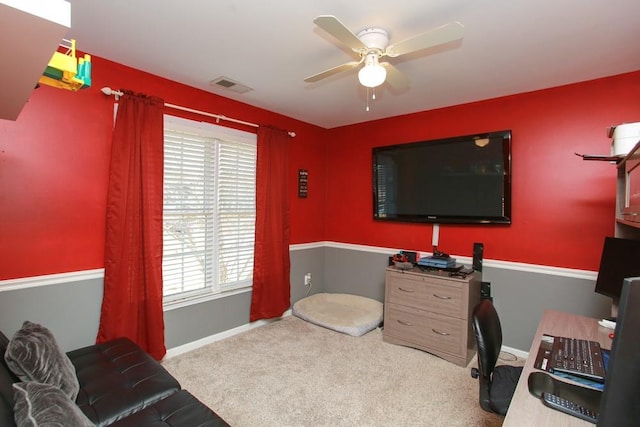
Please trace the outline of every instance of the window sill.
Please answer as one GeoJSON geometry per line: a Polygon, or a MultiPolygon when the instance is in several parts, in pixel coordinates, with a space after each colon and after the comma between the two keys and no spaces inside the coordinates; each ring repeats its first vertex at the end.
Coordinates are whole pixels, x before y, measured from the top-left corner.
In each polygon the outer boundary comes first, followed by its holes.
{"type": "Polygon", "coordinates": [[[249,286],[218,293],[209,293],[168,301],[163,303],[163,311],[169,311],[218,299],[224,298],[235,295],[244,293],[251,292],[252,288],[253,287],[249,286]]]}

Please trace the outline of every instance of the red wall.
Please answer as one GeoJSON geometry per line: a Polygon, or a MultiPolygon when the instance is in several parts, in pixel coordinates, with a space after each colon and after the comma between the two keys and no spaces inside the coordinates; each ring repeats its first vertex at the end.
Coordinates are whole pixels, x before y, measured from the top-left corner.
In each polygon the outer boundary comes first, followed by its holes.
{"type": "Polygon", "coordinates": [[[430,251],[432,225],[377,222],[372,221],[371,176],[371,147],[382,145],[506,129],[513,130],[513,223],[509,226],[440,225],[440,249],[454,254],[471,255],[472,242],[484,242],[486,258],[583,269],[596,270],[603,236],[613,234],[616,167],[607,163],[583,161],[572,153],[609,153],[610,143],[605,130],[612,125],[640,120],[640,72],[470,104],[327,130],[94,57],[92,87],[76,93],[44,86],[35,91],[16,122],[0,120],[0,280],[103,267],[104,222],[107,178],[114,101],[99,91],[104,86],[130,89],[164,98],[166,102],[258,123],[271,124],[297,133],[291,149],[291,243],[331,241],[386,247],[430,251]],[[297,169],[309,170],[309,198],[297,198],[297,169]]]}
{"type": "MultiPolygon", "coordinates": [[[[102,87],[123,88],[161,97],[167,102],[260,124],[270,124],[297,133],[291,148],[291,243],[320,241],[325,238],[322,217],[324,202],[324,179],[326,130],[273,113],[173,82],[108,61],[93,56],[92,88],[74,92],[43,86],[33,91],[29,101],[16,121],[0,120],[0,280],[14,278],[98,268],[103,268],[104,221],[114,99],[100,93],[102,87]],[[309,198],[297,199],[297,172],[299,168],[306,168],[310,174],[309,198]]],[[[175,110],[166,110],[172,114],[188,116],[175,110]]],[[[203,116],[190,116],[204,121],[203,116]]]]}
{"type": "Polygon", "coordinates": [[[326,240],[411,250],[431,251],[432,226],[428,224],[408,224],[373,221],[372,216],[371,147],[507,129],[512,129],[513,220],[511,225],[440,225],[439,249],[449,253],[471,256],[473,242],[484,242],[486,258],[597,271],[604,236],[613,234],[614,224],[616,167],[606,162],[586,162],[573,153],[609,154],[611,141],[605,132],[612,125],[640,120],[640,71],[609,78],[425,112],[334,129],[328,142],[329,158],[327,169],[326,240]]]}

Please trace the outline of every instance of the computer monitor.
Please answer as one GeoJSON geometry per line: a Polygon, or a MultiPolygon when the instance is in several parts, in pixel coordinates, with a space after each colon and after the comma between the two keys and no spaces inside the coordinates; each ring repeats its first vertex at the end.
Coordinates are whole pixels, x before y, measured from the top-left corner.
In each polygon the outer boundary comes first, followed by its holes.
{"type": "Polygon", "coordinates": [[[595,287],[595,292],[611,297],[615,304],[620,297],[622,289],[623,279],[630,277],[636,277],[640,276],[640,240],[629,239],[610,237],[605,237],[598,274],[595,287]]]}
{"type": "Polygon", "coordinates": [[[618,316],[612,345],[611,354],[600,404],[600,414],[598,419],[597,426],[607,427],[612,426],[640,426],[640,277],[624,279],[620,300],[618,316]]]}

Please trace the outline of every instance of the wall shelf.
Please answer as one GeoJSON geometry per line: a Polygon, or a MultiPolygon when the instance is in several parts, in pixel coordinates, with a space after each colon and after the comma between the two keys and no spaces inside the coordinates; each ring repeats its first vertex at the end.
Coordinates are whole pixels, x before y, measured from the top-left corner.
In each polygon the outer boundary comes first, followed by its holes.
{"type": "Polygon", "coordinates": [[[618,170],[617,177],[616,212],[616,226],[615,235],[618,237],[640,239],[640,142],[638,142],[617,166],[618,170]]]}

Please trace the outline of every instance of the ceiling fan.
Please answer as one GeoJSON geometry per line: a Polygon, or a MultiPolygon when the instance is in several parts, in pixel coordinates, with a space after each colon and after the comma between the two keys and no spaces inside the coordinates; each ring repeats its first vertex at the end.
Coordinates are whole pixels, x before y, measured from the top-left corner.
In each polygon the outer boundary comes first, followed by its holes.
{"type": "Polygon", "coordinates": [[[394,44],[389,44],[389,33],[382,28],[367,28],[355,34],[333,15],[322,15],[314,19],[314,23],[348,47],[360,58],[334,67],[308,77],[303,80],[308,83],[315,82],[343,71],[350,70],[364,64],[358,73],[359,81],[363,86],[371,88],[377,87],[387,81],[393,88],[400,89],[407,87],[409,82],[405,75],[388,62],[379,62],[382,57],[395,57],[454,41],[463,38],[464,26],[458,22],[452,22],[404,40],[394,44]]]}

